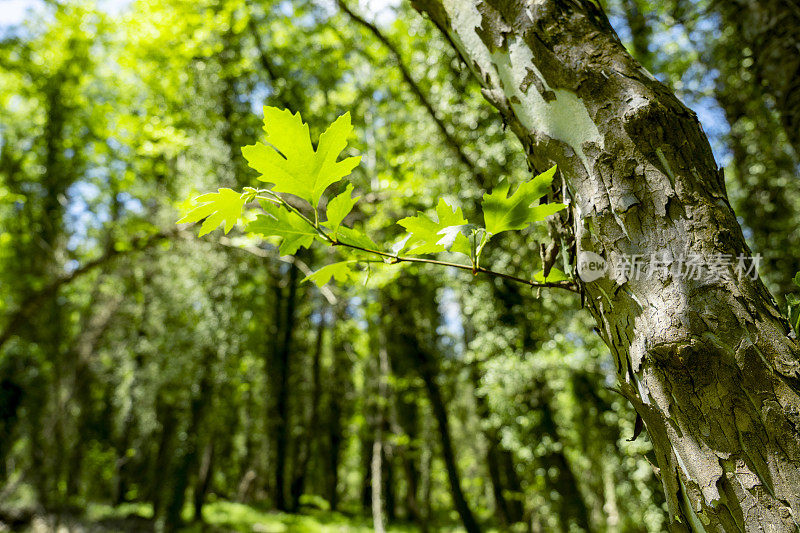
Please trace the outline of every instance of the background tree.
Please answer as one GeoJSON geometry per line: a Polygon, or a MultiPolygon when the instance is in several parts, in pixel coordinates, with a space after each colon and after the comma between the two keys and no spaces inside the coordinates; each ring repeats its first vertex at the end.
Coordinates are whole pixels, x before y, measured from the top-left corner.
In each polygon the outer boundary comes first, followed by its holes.
{"type": "MultiPolygon", "coordinates": [[[[262,140],[262,105],[301,111],[314,139],[347,110],[355,129],[346,155],[363,156],[350,180],[360,201],[347,219],[380,243],[395,244],[406,231],[394,221],[434,210],[441,197],[479,222],[482,196],[506,179],[515,187],[556,162],[582,215],[567,210],[564,227],[548,223],[497,236],[481,263],[526,280],[542,267],[541,249],[556,251],[554,267],[570,273],[574,238],[583,250],[588,230],[566,231],[584,219],[608,250],[624,252],[636,242],[650,247],[663,219],[650,213],[659,204],[672,221],[704,221],[702,213],[718,214],[729,234],[711,224],[699,233],[703,248],[746,250],[725,202],[719,175],[690,111],[643,74],[616,43],[603,15],[584,2],[570,3],[571,14],[593,26],[567,47],[568,22],[537,30],[554,53],[536,47],[526,96],[547,84],[561,103],[573,78],[566,58],[592,44],[611,62],[598,74],[596,57],[584,62],[589,80],[576,89],[607,142],[563,149],[558,136],[581,132],[581,105],[528,129],[503,102],[511,78],[478,79],[448,38],[407,3],[136,0],[129,3],[37,2],[13,24],[14,7],[0,6],[0,461],[0,521],[14,530],[242,530],[369,531],[377,522],[390,531],[664,531],[670,511],[698,530],[692,514],[747,531],[755,517],[736,511],[741,497],[797,509],[777,453],[783,399],[795,395],[789,359],[771,349],[785,339],[777,313],[758,284],[670,289],[627,282],[621,289],[585,287],[586,313],[576,293],[536,290],[491,277],[425,265],[369,265],[362,280],[317,287],[302,278],[343,256],[340,251],[320,248],[282,256],[276,239],[256,240],[239,229],[198,239],[176,221],[199,192],[256,183],[240,148],[262,140]],[[703,339],[658,350],[633,343],[669,306],[652,297],[685,294],[688,307],[675,319],[703,339]],[[627,381],[652,391],[658,382],[671,386],[670,411],[643,406],[627,381]],[[699,457],[718,457],[686,475],[676,460],[696,443],[699,457]],[[748,342],[726,310],[741,304],[753,312],[748,342]],[[669,169],[679,190],[664,205],[649,184],[664,184],[669,169]],[[607,191],[592,188],[598,174],[609,178],[607,191]],[[554,140],[529,134],[544,123],[554,140]],[[776,371],[766,375],[756,347],[776,371]],[[648,431],[639,433],[636,410],[643,414],[648,431]],[[482,92],[504,104],[499,115],[482,92]],[[739,425],[723,424],[730,406],[739,425]],[[684,133],[671,137],[676,113],[684,133]],[[633,297],[659,311],[637,310],[633,297]],[[591,328],[597,325],[613,356],[591,328]]],[[[790,12],[775,15],[780,3],[741,3],[736,10],[715,2],[605,1],[611,24],[640,63],[697,113],[725,172],[725,187],[750,249],[763,253],[762,277],[782,307],[796,289],[797,151],[791,136],[791,74],[769,77],[792,69],[791,39],[790,12]]],[[[502,68],[506,46],[513,42],[509,76],[517,76],[521,46],[511,4],[469,44],[505,31],[492,56],[502,68]]],[[[792,522],[777,511],[769,525],[788,528],[792,522]]],[[[547,2],[530,12],[536,17],[563,2],[547,2]]],[[[669,237],[677,248],[689,230],[669,237]]]]}

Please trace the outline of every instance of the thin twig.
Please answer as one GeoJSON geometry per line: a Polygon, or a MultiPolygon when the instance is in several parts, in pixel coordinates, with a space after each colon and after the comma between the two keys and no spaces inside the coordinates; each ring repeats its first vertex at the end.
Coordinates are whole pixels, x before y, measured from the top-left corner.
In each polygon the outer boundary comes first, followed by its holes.
{"type": "Polygon", "coordinates": [[[403,262],[422,263],[451,267],[472,272],[476,274],[480,273],[492,276],[499,277],[523,284],[536,288],[558,288],[568,290],[572,292],[578,292],[577,287],[572,283],[568,281],[558,282],[538,282],[496,271],[482,267],[464,264],[417,257],[400,256],[398,255],[362,247],[337,240],[330,243],[334,246],[344,246],[350,248],[377,255],[391,259],[390,264],[395,264],[403,262]]]}
{"type": "Polygon", "coordinates": [[[416,263],[422,263],[455,268],[469,271],[476,275],[480,273],[509,280],[536,288],[558,288],[578,293],[578,287],[570,281],[550,282],[539,282],[488,269],[477,265],[471,265],[418,257],[408,257],[363,247],[344,242],[327,234],[318,223],[313,221],[277,194],[269,190],[258,190],[267,193],[288,209],[297,214],[307,223],[323,238],[333,246],[342,246],[390,259],[389,264],[395,264],[403,262],[416,263]]]}
{"type": "Polygon", "coordinates": [[[483,188],[487,188],[489,184],[486,177],[473,160],[465,151],[462,145],[448,129],[445,123],[434,108],[429,98],[412,76],[408,67],[405,63],[398,47],[382,33],[377,26],[353,11],[344,0],[337,0],[337,4],[349,18],[369,31],[390,53],[394,59],[405,83],[434,122],[447,144],[460,160],[471,172],[477,183],[483,188]]]}

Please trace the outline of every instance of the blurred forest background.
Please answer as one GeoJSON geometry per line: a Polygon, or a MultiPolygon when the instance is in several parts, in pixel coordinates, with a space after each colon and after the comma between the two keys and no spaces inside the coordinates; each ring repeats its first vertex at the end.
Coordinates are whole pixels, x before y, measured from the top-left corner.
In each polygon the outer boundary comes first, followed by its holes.
{"type": "MultiPolygon", "coordinates": [[[[239,148],[261,139],[262,104],[300,111],[316,136],[336,117],[350,110],[356,130],[348,151],[364,156],[352,179],[362,196],[358,216],[370,233],[390,242],[403,232],[391,221],[432,207],[440,196],[471,206],[504,176],[519,181],[530,175],[522,151],[441,34],[406,3],[345,0],[235,0],[0,1],[0,524],[0,530],[151,531],[370,531],[496,530],[501,531],[663,531],[666,523],[661,488],[649,460],[647,435],[632,441],[636,414],[615,391],[612,362],[575,294],[540,294],[510,282],[422,265],[376,269],[366,284],[315,286],[300,280],[331,259],[326,248],[280,258],[275,246],[217,232],[203,239],[175,223],[187,198],[210,189],[253,185],[256,173],[247,168],[239,148]]],[[[604,9],[631,52],[698,114],[726,176],[729,194],[752,249],[764,257],[760,273],[782,306],[800,264],[798,159],[755,69],[739,12],[709,0],[605,0],[604,9]]],[[[540,267],[537,242],[547,242],[545,230],[505,235],[488,260],[501,269],[524,277],[540,267]]]]}

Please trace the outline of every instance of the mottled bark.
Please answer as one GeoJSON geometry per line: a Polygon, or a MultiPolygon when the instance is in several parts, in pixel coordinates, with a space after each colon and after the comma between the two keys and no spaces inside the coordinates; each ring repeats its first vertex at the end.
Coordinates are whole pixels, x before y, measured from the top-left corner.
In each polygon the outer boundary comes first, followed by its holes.
{"type": "MultiPolygon", "coordinates": [[[[527,149],[532,167],[541,170],[558,163],[573,216],[578,252],[595,252],[611,263],[634,254],[658,253],[675,267],[678,258],[694,253],[707,260],[718,254],[749,254],[706,138],[695,115],[626,52],[603,13],[590,1],[416,0],[417,8],[429,15],[455,45],[483,85],[485,97],[497,107],[527,149]]],[[[606,276],[582,285],[588,307],[615,359],[620,389],[642,417],[652,439],[674,530],[797,532],[800,513],[800,390],[798,345],[762,283],[728,268],[723,279],[693,279],[672,271],[657,271],[648,276],[606,276]]]]}

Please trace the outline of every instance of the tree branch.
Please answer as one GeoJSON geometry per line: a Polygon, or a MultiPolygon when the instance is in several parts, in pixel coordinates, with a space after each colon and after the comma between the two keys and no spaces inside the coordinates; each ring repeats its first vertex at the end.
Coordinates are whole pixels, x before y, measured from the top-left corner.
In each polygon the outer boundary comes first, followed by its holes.
{"type": "Polygon", "coordinates": [[[402,57],[398,48],[381,32],[379,28],[350,9],[344,0],[337,0],[337,4],[352,20],[366,29],[390,51],[405,82],[436,125],[447,144],[463,164],[469,169],[478,185],[485,189],[489,186],[488,180],[472,159],[466,153],[460,143],[447,128],[443,120],[439,117],[430,100],[412,76],[402,57]]]}
{"type": "Polygon", "coordinates": [[[130,249],[121,251],[111,248],[95,259],[87,262],[71,272],[57,278],[43,288],[30,294],[20,305],[17,310],[11,313],[0,335],[0,350],[4,345],[17,332],[26,319],[44,302],[55,295],[61,286],[68,284],[88,273],[108,263],[116,257],[147,249],[160,242],[185,234],[180,230],[173,231],[163,231],[149,237],[133,240],[130,249]]]}

